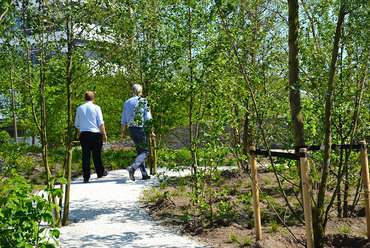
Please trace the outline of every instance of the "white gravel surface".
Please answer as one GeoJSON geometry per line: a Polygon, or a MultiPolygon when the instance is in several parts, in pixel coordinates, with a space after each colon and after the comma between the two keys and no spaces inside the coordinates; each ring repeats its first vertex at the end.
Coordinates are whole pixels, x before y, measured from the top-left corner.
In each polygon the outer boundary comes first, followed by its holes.
{"type": "Polygon", "coordinates": [[[141,175],[140,171],[135,172],[136,181],[130,181],[127,170],[112,171],[105,177],[97,179],[96,174],[92,174],[89,183],[83,183],[82,177],[73,181],[71,187],[70,210],[70,222],[69,226],[60,228],[61,234],[59,240],[60,245],[65,248],[76,247],[171,247],[207,247],[199,243],[186,237],[178,235],[171,231],[164,228],[151,220],[147,213],[142,209],[140,209],[138,200],[144,189],[148,189],[158,183],[156,176],[149,180],[141,180],[141,175]]]}

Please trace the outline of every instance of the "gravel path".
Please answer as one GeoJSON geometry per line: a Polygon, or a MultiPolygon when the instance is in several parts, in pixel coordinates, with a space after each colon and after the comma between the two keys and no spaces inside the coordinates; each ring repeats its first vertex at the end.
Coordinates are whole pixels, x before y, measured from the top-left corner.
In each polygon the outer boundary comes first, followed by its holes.
{"type": "Polygon", "coordinates": [[[117,170],[115,171],[110,171],[108,175],[100,179],[96,179],[96,174],[92,174],[91,178],[89,183],[83,183],[82,177],[73,181],[71,186],[70,221],[70,225],[59,229],[61,233],[59,240],[61,246],[66,248],[77,247],[170,247],[206,247],[201,244],[184,236],[180,236],[156,224],[139,206],[138,200],[143,190],[148,189],[158,183],[157,179],[152,177],[152,179],[143,181],[139,171],[135,173],[137,181],[133,182],[129,179],[127,170],[117,170]]]}

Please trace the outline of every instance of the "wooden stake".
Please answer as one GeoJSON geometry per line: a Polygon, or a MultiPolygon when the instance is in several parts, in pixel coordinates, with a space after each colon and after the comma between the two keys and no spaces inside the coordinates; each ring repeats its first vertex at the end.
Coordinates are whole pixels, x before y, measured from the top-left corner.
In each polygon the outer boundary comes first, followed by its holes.
{"type": "Polygon", "coordinates": [[[157,162],[158,156],[157,152],[158,152],[156,148],[156,141],[149,138],[149,154],[148,158],[150,169],[150,173],[151,175],[155,175],[157,172],[157,162]]]}
{"type": "Polygon", "coordinates": [[[310,189],[310,181],[308,171],[309,173],[309,165],[307,155],[307,149],[305,148],[301,148],[300,151],[300,165],[301,169],[302,187],[303,198],[304,210],[305,224],[306,234],[307,244],[306,248],[313,248],[314,246],[314,238],[313,233],[312,216],[311,203],[310,194],[311,190],[310,189]]]}
{"type": "MultiPolygon", "coordinates": [[[[254,223],[256,235],[256,241],[257,241],[261,240],[262,236],[261,224],[260,211],[259,194],[258,187],[257,168],[257,164],[255,155],[250,154],[251,173],[252,179],[252,190],[253,198],[254,218],[254,223]]],[[[255,146],[251,146],[249,150],[254,151],[256,150],[255,146]]]]}
{"type": "Polygon", "coordinates": [[[365,207],[366,212],[367,228],[367,232],[368,240],[370,240],[370,201],[369,197],[370,187],[369,173],[368,160],[366,145],[366,141],[360,141],[359,144],[364,146],[364,147],[360,149],[361,159],[362,170],[363,180],[364,193],[365,207]]]}

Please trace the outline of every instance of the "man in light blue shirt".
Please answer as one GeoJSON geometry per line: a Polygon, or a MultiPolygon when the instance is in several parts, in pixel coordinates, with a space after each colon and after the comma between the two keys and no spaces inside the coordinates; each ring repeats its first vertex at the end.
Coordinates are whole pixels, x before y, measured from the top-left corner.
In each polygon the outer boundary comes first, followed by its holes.
{"type": "Polygon", "coordinates": [[[107,138],[101,108],[97,105],[93,104],[95,98],[95,94],[89,90],[85,95],[86,103],[80,105],[77,109],[75,120],[75,125],[79,133],[82,150],[82,158],[83,174],[84,182],[88,184],[90,177],[90,157],[92,152],[92,155],[95,168],[98,178],[108,175],[105,171],[102,162],[101,154],[103,143],[102,139],[107,142],[107,138]]]}
{"type": "MultiPolygon", "coordinates": [[[[142,88],[139,84],[135,84],[132,88],[133,92],[133,96],[125,102],[122,114],[121,122],[122,128],[121,137],[124,141],[126,138],[125,133],[126,127],[128,127],[131,139],[134,141],[137,154],[135,161],[127,169],[129,173],[129,176],[132,181],[135,181],[134,173],[139,167],[142,174],[142,180],[151,179],[147,172],[145,168],[145,160],[149,152],[147,139],[145,130],[146,122],[152,119],[150,112],[150,110],[147,105],[147,100],[141,97],[142,93],[142,88]]],[[[151,132],[151,136],[153,140],[155,135],[152,127],[151,132]]]]}

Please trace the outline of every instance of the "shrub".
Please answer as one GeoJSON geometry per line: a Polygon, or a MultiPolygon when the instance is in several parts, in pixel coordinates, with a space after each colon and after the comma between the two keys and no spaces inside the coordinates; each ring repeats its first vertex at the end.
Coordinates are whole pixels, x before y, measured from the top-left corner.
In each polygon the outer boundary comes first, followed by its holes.
{"type": "Polygon", "coordinates": [[[10,136],[5,130],[1,130],[0,133],[0,143],[8,143],[8,138],[9,140],[10,136]]]}
{"type": "Polygon", "coordinates": [[[236,210],[233,209],[233,204],[232,204],[229,202],[221,200],[219,204],[217,205],[216,216],[217,218],[226,219],[233,219],[235,218],[237,214],[236,210]]]}
{"type": "Polygon", "coordinates": [[[43,196],[33,195],[31,186],[27,184],[24,178],[15,174],[11,178],[4,181],[0,188],[0,247],[56,247],[53,243],[58,244],[57,239],[59,236],[59,230],[47,227],[54,223],[51,206],[53,207],[43,196]]]}

